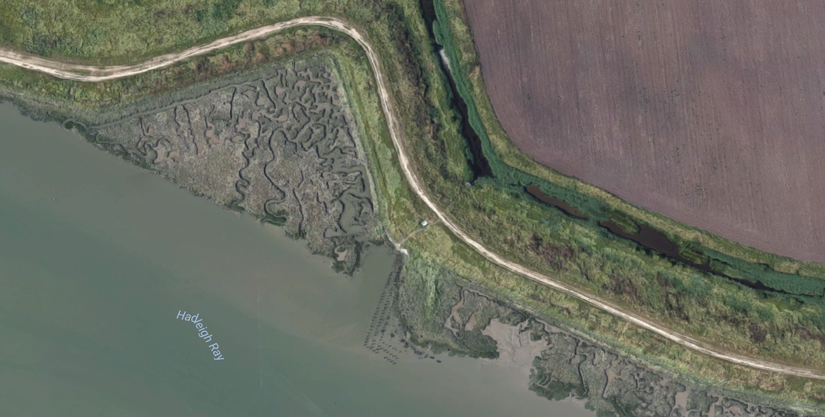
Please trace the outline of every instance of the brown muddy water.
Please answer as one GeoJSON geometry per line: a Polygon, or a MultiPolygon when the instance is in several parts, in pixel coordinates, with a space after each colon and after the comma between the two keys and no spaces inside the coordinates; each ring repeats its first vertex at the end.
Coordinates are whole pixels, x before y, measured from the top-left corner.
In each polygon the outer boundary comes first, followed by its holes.
{"type": "MultiPolygon", "coordinates": [[[[635,233],[630,233],[626,231],[617,223],[610,221],[600,221],[599,225],[615,235],[632,241],[646,248],[651,249],[675,260],[710,273],[720,273],[705,263],[698,263],[682,256],[680,246],[669,238],[663,233],[652,227],[642,224],[634,224],[639,230],[635,233]]],[[[576,208],[569,204],[545,193],[537,186],[532,184],[525,187],[525,191],[544,203],[556,207],[568,215],[585,220],[590,220],[576,208]]]]}
{"type": "Polygon", "coordinates": [[[578,210],[577,208],[563,201],[553,197],[543,192],[538,186],[532,184],[525,187],[525,190],[534,197],[547,204],[557,207],[565,213],[574,217],[581,219],[588,220],[589,218],[578,210]]]}
{"type": "Polygon", "coordinates": [[[443,363],[410,359],[393,366],[361,346],[391,265],[392,255],[379,248],[368,255],[364,269],[350,280],[331,271],[329,260],[309,254],[304,242],[287,239],[279,229],[236,214],[195,197],[152,174],[101,152],[53,123],[33,122],[7,103],[0,106],[0,270],[0,415],[121,416],[490,416],[509,415],[582,416],[594,414],[569,401],[549,402],[529,391],[525,370],[472,359],[443,358],[443,363]],[[175,318],[179,310],[197,314],[213,340],[204,343],[193,324],[175,318]],[[216,360],[209,345],[218,344],[222,360],[216,360]]]}
{"type": "Polygon", "coordinates": [[[628,239],[639,244],[644,247],[651,249],[675,260],[704,271],[717,274],[721,273],[715,270],[707,263],[698,263],[686,258],[682,256],[680,246],[671,240],[663,233],[649,226],[641,224],[635,225],[639,229],[637,233],[628,233],[618,224],[611,221],[602,221],[598,224],[616,235],[628,239]]]}

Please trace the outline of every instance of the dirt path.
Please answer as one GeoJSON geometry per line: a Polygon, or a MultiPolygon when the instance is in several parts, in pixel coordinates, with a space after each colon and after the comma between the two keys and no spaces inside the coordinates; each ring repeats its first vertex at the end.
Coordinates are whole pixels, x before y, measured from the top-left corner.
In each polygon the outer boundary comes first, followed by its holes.
{"type": "Polygon", "coordinates": [[[461,230],[428,196],[414,171],[402,141],[401,130],[393,108],[384,74],[381,69],[379,60],[366,38],[359,30],[342,20],[329,17],[304,17],[255,29],[176,53],[163,55],[135,65],[119,66],[89,66],[61,63],[0,48],[0,61],[52,75],[59,78],[88,82],[97,82],[127,77],[165,67],[177,62],[221,48],[269,35],[285,29],[301,26],[323,26],[347,34],[364,48],[374,73],[383,110],[386,117],[391,138],[396,149],[401,167],[412,189],[427,205],[450,231],[490,261],[506,269],[581,300],[686,347],[715,358],[761,370],[802,377],[825,380],[824,372],[755,359],[725,351],[677,332],[672,331],[647,318],[625,310],[607,301],[503,258],[487,249],[461,230]]]}

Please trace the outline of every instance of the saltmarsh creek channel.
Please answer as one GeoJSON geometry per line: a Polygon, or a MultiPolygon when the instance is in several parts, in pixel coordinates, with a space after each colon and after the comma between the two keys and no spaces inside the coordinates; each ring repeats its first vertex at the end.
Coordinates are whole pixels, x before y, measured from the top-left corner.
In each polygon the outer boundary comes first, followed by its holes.
{"type": "Polygon", "coordinates": [[[550,402],[529,391],[526,372],[487,361],[446,357],[439,363],[409,358],[394,366],[361,346],[394,257],[383,248],[372,249],[361,272],[350,279],[333,272],[327,259],[311,255],[303,242],[286,238],[280,229],[218,207],[167,182],[159,177],[98,150],[54,123],[33,122],[8,103],[0,105],[0,295],[0,415],[123,416],[491,416],[506,415],[593,416],[591,412],[569,401],[550,402]],[[213,338],[205,344],[194,324],[175,317],[180,309],[199,316],[213,338]],[[218,342],[223,360],[216,361],[209,346],[218,342]]]}

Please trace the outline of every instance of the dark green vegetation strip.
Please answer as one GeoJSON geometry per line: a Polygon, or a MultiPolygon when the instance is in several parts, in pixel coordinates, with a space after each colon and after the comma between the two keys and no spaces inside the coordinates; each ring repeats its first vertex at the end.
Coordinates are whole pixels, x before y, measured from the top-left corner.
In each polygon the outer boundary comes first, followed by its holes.
{"type": "Polygon", "coordinates": [[[536,184],[548,195],[566,202],[574,206],[588,217],[599,220],[606,220],[602,204],[597,200],[592,198],[525,173],[502,162],[495,152],[479,115],[476,105],[468,88],[468,82],[461,67],[458,52],[453,43],[449,19],[443,0],[433,0],[434,7],[437,20],[433,23],[433,30],[438,44],[442,46],[452,66],[452,74],[459,94],[467,106],[469,122],[475,132],[481,140],[481,148],[487,161],[492,169],[492,178],[485,178],[481,180],[520,195],[527,195],[523,189],[526,185],[536,184]]]}

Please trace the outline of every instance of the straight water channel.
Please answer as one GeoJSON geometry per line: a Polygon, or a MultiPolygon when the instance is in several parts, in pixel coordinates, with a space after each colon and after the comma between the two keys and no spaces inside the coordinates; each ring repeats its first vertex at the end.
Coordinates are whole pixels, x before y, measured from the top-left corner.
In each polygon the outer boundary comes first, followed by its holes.
{"type": "Polygon", "coordinates": [[[233,213],[181,190],[159,177],[102,152],[53,123],[33,122],[7,103],[0,106],[0,380],[0,415],[53,416],[508,416],[590,416],[594,414],[569,401],[550,402],[529,391],[526,371],[476,359],[444,358],[441,364],[409,358],[393,366],[361,346],[389,270],[393,257],[381,247],[368,256],[364,270],[351,279],[333,273],[327,260],[310,254],[302,242],[287,239],[279,229],[233,213]],[[175,319],[179,310],[197,314],[212,336],[210,344],[200,339],[193,324],[175,319]],[[218,343],[223,360],[215,360],[208,345],[218,343]]]}

